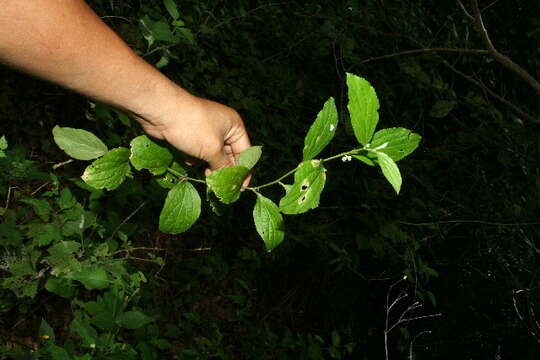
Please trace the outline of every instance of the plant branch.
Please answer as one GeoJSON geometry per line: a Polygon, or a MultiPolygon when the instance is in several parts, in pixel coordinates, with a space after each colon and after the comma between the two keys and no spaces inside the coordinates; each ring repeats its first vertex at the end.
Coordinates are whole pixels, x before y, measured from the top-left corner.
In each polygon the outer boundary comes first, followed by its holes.
{"type": "Polygon", "coordinates": [[[171,173],[172,175],[176,176],[179,180],[184,181],[191,181],[199,183],[206,184],[206,181],[201,179],[193,178],[190,177],[185,174],[180,173],[176,171],[171,168],[167,168],[167,171],[171,173]]]}
{"type": "Polygon", "coordinates": [[[297,170],[298,166],[297,167],[291,170],[283,175],[277,179],[268,183],[259,186],[253,187],[247,187],[247,189],[252,191],[256,192],[260,189],[282,182],[280,181],[291,175],[297,170]]]}
{"type": "MultiPolygon", "coordinates": [[[[289,171],[277,179],[273,181],[258,186],[252,187],[247,187],[246,189],[256,192],[260,189],[279,183],[284,179],[293,174],[298,168],[298,165],[297,167],[289,171]]],[[[365,147],[362,147],[338,154],[329,157],[324,159],[320,159],[321,163],[327,162],[345,156],[353,155],[365,150],[365,147]]]]}
{"type": "Polygon", "coordinates": [[[431,52],[448,52],[463,53],[482,54],[486,55],[490,54],[490,51],[481,49],[452,48],[425,48],[421,49],[417,49],[407,50],[375,57],[372,57],[361,61],[357,64],[364,64],[369,62],[381,60],[400,56],[405,55],[422,53],[431,52]]]}
{"type": "Polygon", "coordinates": [[[112,233],[109,238],[109,240],[113,238],[115,235],[125,223],[131,219],[147,202],[148,201],[144,201],[131,213],[116,227],[112,233]]]}
{"type": "Polygon", "coordinates": [[[474,21],[474,17],[470,14],[466,8],[460,0],[457,0],[457,2],[459,6],[465,15],[470,21],[474,21]]]}
{"type": "Polygon", "coordinates": [[[338,154],[334,155],[324,159],[321,159],[321,162],[327,162],[335,159],[345,157],[343,156],[348,156],[357,154],[362,151],[366,150],[366,148],[364,147],[362,147],[338,154]]]}
{"type": "Polygon", "coordinates": [[[474,79],[472,76],[464,74],[464,73],[457,69],[445,60],[442,62],[451,70],[465,79],[479,87],[491,96],[498,100],[502,103],[508,107],[517,114],[527,120],[533,123],[540,124],[540,120],[522,110],[517,106],[496,93],[481,82],[474,79]]]}
{"type": "Polygon", "coordinates": [[[485,225],[500,226],[536,226],[540,225],[540,222],[518,223],[503,223],[487,221],[479,220],[442,220],[444,221],[425,222],[419,223],[401,222],[403,221],[397,222],[404,225],[413,226],[427,226],[441,224],[452,224],[473,223],[485,225]]]}
{"type": "Polygon", "coordinates": [[[144,251],[142,250],[151,251],[166,251],[166,249],[159,248],[143,247],[134,247],[136,248],[122,249],[118,250],[108,254],[106,255],[109,257],[123,253],[128,253],[132,251],[144,251]]]}
{"type": "Polygon", "coordinates": [[[409,348],[409,360],[413,360],[413,347],[416,340],[421,336],[425,334],[431,334],[431,331],[427,330],[429,331],[423,331],[416,335],[411,342],[409,348]]]}
{"type": "Polygon", "coordinates": [[[478,0],[470,0],[471,5],[474,18],[474,24],[490,54],[501,64],[515,73],[527,82],[532,87],[537,91],[538,95],[540,95],[540,83],[524,69],[509,58],[499,52],[494,46],[491,40],[484,24],[480,8],[479,7],[478,0]]]}

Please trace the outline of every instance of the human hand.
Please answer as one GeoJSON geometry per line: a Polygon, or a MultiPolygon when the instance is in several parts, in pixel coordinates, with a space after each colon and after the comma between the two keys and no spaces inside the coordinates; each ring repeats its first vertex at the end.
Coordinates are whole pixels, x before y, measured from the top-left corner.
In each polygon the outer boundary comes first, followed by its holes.
{"type": "Polygon", "coordinates": [[[159,110],[137,115],[145,131],[150,135],[156,138],[165,140],[189,156],[208,162],[208,167],[205,172],[208,176],[211,171],[236,164],[236,158],[241,152],[250,147],[250,141],[242,120],[238,113],[233,109],[216,102],[186,94],[187,93],[181,90],[170,106],[161,106],[159,110]]]}

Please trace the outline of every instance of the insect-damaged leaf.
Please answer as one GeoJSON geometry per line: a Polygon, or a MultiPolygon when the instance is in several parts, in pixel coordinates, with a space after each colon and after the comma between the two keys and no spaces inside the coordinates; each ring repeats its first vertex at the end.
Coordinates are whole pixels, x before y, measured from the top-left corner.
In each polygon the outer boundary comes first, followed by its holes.
{"type": "Polygon", "coordinates": [[[284,240],[283,222],[283,218],[279,211],[279,209],[275,203],[260,194],[257,194],[257,198],[253,213],[254,222],[258,233],[264,241],[266,249],[270,251],[280,244],[284,240]]]}
{"type": "Polygon", "coordinates": [[[412,153],[417,148],[421,138],[421,136],[405,128],[388,128],[376,132],[374,135],[369,148],[375,149],[379,152],[382,152],[386,154],[394,161],[400,160],[412,153]]]}
{"type": "Polygon", "coordinates": [[[319,113],[315,121],[310,128],[306,136],[304,143],[303,156],[303,160],[310,160],[319,154],[328,144],[333,139],[338,122],[338,115],[334,100],[333,98],[329,98],[324,105],[322,110],[319,113]]]}
{"type": "Polygon", "coordinates": [[[201,200],[198,193],[191,183],[186,181],[177,184],[169,191],[159,218],[159,227],[160,231],[171,234],[178,234],[183,232],[190,228],[193,225],[200,215],[201,209],[201,200]]]}
{"type": "Polygon", "coordinates": [[[235,202],[240,196],[240,192],[242,184],[249,172],[249,169],[243,166],[233,166],[214,171],[213,173],[206,178],[206,182],[209,187],[223,203],[228,204],[235,202]]]}
{"type": "Polygon", "coordinates": [[[390,156],[386,154],[381,152],[377,152],[378,161],[384,176],[390,183],[396,192],[398,195],[402,184],[402,178],[399,169],[395,163],[390,156]]]}
{"type": "Polygon", "coordinates": [[[252,169],[260,159],[262,152],[262,146],[251,146],[251,147],[243,151],[239,156],[237,162],[239,166],[243,166],[249,169],[252,169]]]}
{"type": "Polygon", "coordinates": [[[101,158],[96,160],[86,168],[81,178],[89,185],[97,189],[101,189],[105,188],[109,190],[113,190],[121,184],[130,171],[129,159],[130,151],[126,148],[121,147],[109,151],[101,158]]]}
{"type": "Polygon", "coordinates": [[[164,173],[169,166],[173,158],[172,154],[168,149],[157,144],[150,139],[144,134],[133,139],[130,144],[131,146],[131,152],[130,159],[131,163],[136,170],[147,169],[154,175],[159,175],[164,173]]]}
{"type": "Polygon", "coordinates": [[[282,213],[287,214],[300,214],[317,207],[319,204],[320,195],[324,187],[326,179],[326,171],[322,164],[319,160],[309,160],[301,163],[297,169],[294,176],[295,180],[293,184],[286,194],[280,201],[279,208],[282,213]]]}
{"type": "Polygon", "coordinates": [[[370,141],[372,137],[379,119],[378,108],[379,110],[379,102],[375,91],[368,81],[355,75],[348,73],[347,75],[348,95],[349,99],[348,108],[354,133],[358,141],[363,145],[367,145],[370,141]]]}
{"type": "MultiPolygon", "coordinates": [[[[177,175],[175,175],[168,171],[160,177],[155,178],[156,182],[162,187],[168,189],[172,189],[178,181],[177,175]]],[[[177,162],[173,161],[169,168],[171,170],[176,174],[185,175],[187,174],[186,170],[177,162]]]]}
{"type": "Polygon", "coordinates": [[[107,147],[100,139],[90,132],[86,130],[55,126],[52,131],[53,133],[54,140],[59,147],[68,155],[77,160],[90,160],[98,158],[103,155],[108,151],[107,147]]]}

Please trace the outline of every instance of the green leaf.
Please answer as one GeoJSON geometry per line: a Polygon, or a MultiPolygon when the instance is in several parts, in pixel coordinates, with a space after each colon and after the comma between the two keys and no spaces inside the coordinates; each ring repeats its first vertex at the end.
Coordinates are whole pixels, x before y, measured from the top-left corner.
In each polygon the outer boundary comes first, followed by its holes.
{"type": "Polygon", "coordinates": [[[64,188],[60,193],[58,199],[57,197],[56,201],[61,210],[69,209],[73,207],[77,202],[76,198],[74,197],[69,189],[70,188],[64,188]]]}
{"type": "Polygon", "coordinates": [[[256,228],[258,233],[264,241],[267,251],[271,251],[283,241],[285,234],[283,230],[283,218],[279,211],[279,209],[277,205],[269,199],[258,193],[256,203],[253,212],[253,216],[256,228]]]}
{"type": "Polygon", "coordinates": [[[154,35],[152,33],[151,29],[152,21],[148,15],[145,15],[144,17],[139,20],[139,22],[143,36],[147,41],[148,43],[148,48],[151,48],[155,41],[154,35]]]}
{"type": "Polygon", "coordinates": [[[62,278],[49,277],[45,285],[45,289],[52,293],[68,299],[75,295],[76,288],[70,280],[62,278]]]}
{"type": "Polygon", "coordinates": [[[243,166],[233,166],[214,171],[206,178],[206,182],[209,187],[223,203],[228,204],[235,202],[241,196],[241,187],[244,180],[249,173],[249,169],[243,166]]]}
{"type": "Polygon", "coordinates": [[[190,29],[183,27],[176,28],[180,34],[189,44],[194,45],[195,45],[195,38],[192,31],[190,29]]]}
{"type": "Polygon", "coordinates": [[[173,19],[177,20],[180,16],[177,6],[174,0],[164,0],[164,3],[165,7],[173,19]]]}
{"type": "Polygon", "coordinates": [[[74,274],[67,275],[66,278],[79,281],[89,290],[100,289],[104,289],[109,287],[110,282],[108,278],[107,273],[102,268],[96,267],[89,267],[91,268],[86,268],[81,271],[74,274]]]}
{"type": "Polygon", "coordinates": [[[71,331],[77,334],[81,339],[84,346],[91,347],[96,345],[98,338],[97,332],[88,322],[76,315],[75,319],[71,322],[70,327],[71,331]]]}
{"type": "Polygon", "coordinates": [[[382,152],[376,152],[379,164],[383,173],[385,177],[390,183],[396,192],[398,195],[402,184],[402,178],[399,169],[395,163],[390,156],[382,152]]]}
{"type": "Polygon", "coordinates": [[[23,236],[16,225],[5,223],[0,223],[0,246],[12,246],[19,247],[22,243],[23,236]]]}
{"type": "MultiPolygon", "coordinates": [[[[178,180],[177,176],[176,176],[169,172],[167,172],[160,177],[155,179],[158,184],[162,187],[168,189],[169,189],[173,188],[176,184],[178,180]]],[[[175,172],[183,175],[187,174],[186,170],[179,165],[177,161],[173,161],[169,168],[175,172]]]]}
{"type": "Polygon", "coordinates": [[[62,235],[59,226],[55,224],[49,223],[47,224],[33,224],[29,225],[29,232],[26,234],[34,239],[33,244],[35,246],[46,246],[54,242],[62,241],[62,235]]]}
{"type": "Polygon", "coordinates": [[[138,311],[128,311],[120,315],[117,320],[120,326],[129,329],[137,329],[153,321],[154,319],[138,311]]]}
{"type": "Polygon", "coordinates": [[[40,217],[43,221],[48,221],[50,213],[52,212],[52,208],[48,201],[43,199],[23,199],[19,201],[31,205],[36,215],[40,217]]]}
{"type": "Polygon", "coordinates": [[[50,344],[54,343],[55,339],[55,335],[54,331],[50,325],[49,325],[45,319],[42,319],[40,324],[38,338],[45,344],[50,344]]]}
{"type": "MultiPolygon", "coordinates": [[[[388,128],[376,132],[371,142],[370,147],[378,152],[382,152],[388,155],[394,161],[398,161],[409,155],[417,148],[421,138],[421,136],[404,128],[388,128]]],[[[368,158],[375,155],[372,153],[368,153],[368,158]]]]}
{"type": "Polygon", "coordinates": [[[4,150],[6,150],[8,146],[7,140],[6,140],[5,136],[1,136],[3,137],[0,137],[0,158],[6,157],[4,150]]]}
{"type": "Polygon", "coordinates": [[[86,131],[86,130],[55,126],[52,131],[53,133],[54,140],[59,147],[71,157],[80,160],[90,160],[98,158],[107,152],[107,147],[100,139],[90,132],[86,131]]]}
{"type": "Polygon", "coordinates": [[[300,214],[317,207],[319,205],[320,195],[324,187],[326,179],[326,170],[319,160],[309,160],[301,163],[297,169],[294,176],[295,180],[293,185],[286,194],[280,201],[279,208],[282,213],[287,214],[300,214]]]}
{"type": "Polygon", "coordinates": [[[86,168],[81,178],[89,185],[97,189],[101,189],[105,188],[109,190],[113,190],[121,184],[130,171],[129,159],[130,151],[126,148],[120,147],[109,151],[101,158],[95,161],[86,168]]]}
{"type": "MultiPolygon", "coordinates": [[[[365,155],[352,155],[352,157],[357,159],[361,161],[370,166],[374,166],[378,165],[373,161],[373,159],[369,157],[370,155],[371,154],[367,154],[365,155]]],[[[376,158],[376,156],[374,155],[372,156],[376,158]]]]}
{"type": "Polygon", "coordinates": [[[72,360],[72,358],[66,350],[62,347],[58,346],[54,344],[51,344],[47,349],[47,350],[51,356],[51,360],[72,360]]]}
{"type": "Polygon", "coordinates": [[[251,147],[243,151],[239,156],[237,160],[237,164],[240,166],[243,166],[249,169],[252,169],[260,159],[262,152],[262,146],[251,146],[251,147]]]}
{"type": "Polygon", "coordinates": [[[69,273],[76,272],[81,270],[81,265],[75,258],[72,254],[79,250],[81,245],[79,243],[72,241],[61,241],[56,244],[52,246],[47,249],[49,256],[44,259],[54,268],[51,272],[52,275],[58,275],[64,273],[69,273]]]}
{"type": "Polygon", "coordinates": [[[177,42],[177,39],[171,31],[171,30],[168,23],[161,21],[156,21],[151,25],[151,29],[150,30],[154,38],[159,41],[165,41],[163,42],[173,43],[177,42]]]}
{"type": "Polygon", "coordinates": [[[136,170],[147,169],[154,175],[159,175],[164,173],[172,162],[173,156],[170,151],[166,148],[158,145],[145,135],[134,138],[131,142],[131,154],[130,159],[131,163],[136,170]]]}
{"type": "Polygon", "coordinates": [[[432,107],[429,114],[431,117],[438,118],[443,118],[445,117],[452,111],[456,104],[456,101],[442,100],[438,100],[432,107]]]}
{"type": "Polygon", "coordinates": [[[316,156],[329,144],[333,137],[338,123],[338,115],[334,100],[331,96],[325,103],[322,110],[319,113],[315,121],[311,126],[304,141],[303,156],[303,161],[312,159],[316,156]]]}
{"type": "Polygon", "coordinates": [[[159,220],[159,227],[160,231],[171,234],[179,234],[189,229],[196,221],[200,215],[201,209],[201,199],[198,193],[191,183],[185,181],[175,185],[168,193],[159,220]]]}
{"type": "Polygon", "coordinates": [[[368,81],[355,75],[348,73],[347,76],[348,94],[349,98],[348,107],[351,119],[351,123],[357,140],[363,145],[367,145],[371,140],[379,119],[378,108],[379,110],[379,102],[375,91],[368,81]]]}

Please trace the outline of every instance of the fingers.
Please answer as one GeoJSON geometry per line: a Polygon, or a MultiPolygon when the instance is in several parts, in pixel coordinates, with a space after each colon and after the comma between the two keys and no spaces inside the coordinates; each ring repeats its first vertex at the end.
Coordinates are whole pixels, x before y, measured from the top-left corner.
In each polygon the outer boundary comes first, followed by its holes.
{"type": "MultiPolygon", "coordinates": [[[[246,149],[250,147],[250,143],[246,132],[245,135],[240,137],[237,141],[229,145],[224,145],[221,151],[208,160],[209,167],[205,171],[205,176],[209,176],[213,171],[226,167],[236,165],[236,156],[246,149]]],[[[242,184],[242,188],[246,188],[249,184],[251,179],[251,173],[247,175],[242,184]]]]}
{"type": "Polygon", "coordinates": [[[229,154],[227,154],[225,147],[222,147],[221,150],[216,153],[207,160],[209,167],[210,171],[218,170],[219,169],[230,166],[235,166],[234,157],[229,154]]]}
{"type": "Polygon", "coordinates": [[[229,144],[235,157],[251,146],[251,145],[248,134],[243,126],[238,130],[240,131],[240,135],[236,137],[234,141],[229,144]]]}

